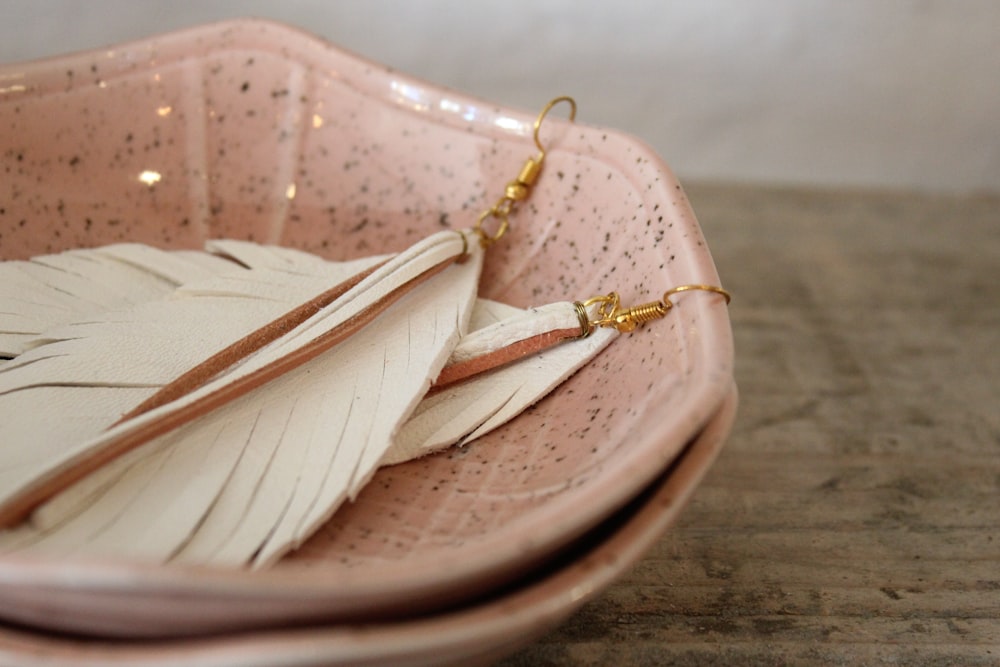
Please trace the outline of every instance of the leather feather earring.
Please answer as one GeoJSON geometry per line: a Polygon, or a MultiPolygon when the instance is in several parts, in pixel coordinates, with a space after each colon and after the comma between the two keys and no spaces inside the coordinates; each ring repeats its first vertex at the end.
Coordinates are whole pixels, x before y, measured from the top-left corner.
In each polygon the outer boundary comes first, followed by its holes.
{"type": "Polygon", "coordinates": [[[545,107],[533,126],[539,151],[470,230],[436,233],[399,254],[335,263],[293,250],[233,241],[210,241],[206,253],[169,253],[135,245],[112,246],[0,266],[15,287],[0,298],[38,307],[0,312],[0,354],[12,358],[0,366],[0,409],[15,417],[0,424],[0,525],[31,515],[31,520],[0,534],[0,551],[264,567],[305,541],[344,501],[355,496],[378,468],[472,440],[514,417],[595,356],[620,332],[668,313],[671,294],[693,288],[726,293],[712,286],[686,285],[667,292],[661,302],[625,309],[614,293],[581,303],[561,302],[526,311],[475,298],[484,250],[505,236],[510,216],[538,178],[546,154],[538,139],[539,124],[554,104],[572,99],[558,98],[545,107]],[[52,421],[39,405],[63,417],[52,421]]]}

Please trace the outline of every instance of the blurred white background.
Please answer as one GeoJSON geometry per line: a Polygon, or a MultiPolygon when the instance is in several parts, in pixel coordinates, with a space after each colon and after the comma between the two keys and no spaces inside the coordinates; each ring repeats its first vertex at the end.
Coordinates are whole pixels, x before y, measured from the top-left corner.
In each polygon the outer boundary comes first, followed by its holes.
{"type": "Polygon", "coordinates": [[[990,0],[715,0],[676,2],[665,0],[509,0],[505,2],[458,0],[393,1],[389,0],[220,0],[197,2],[114,0],[7,0],[0,19],[0,61],[12,62],[113,44],[208,21],[241,16],[269,17],[304,28],[341,46],[404,72],[497,102],[534,110],[556,94],[573,94],[580,103],[580,121],[620,128],[647,141],[684,179],[842,186],[918,188],[939,191],[1000,191],[1000,3],[990,0]]]}

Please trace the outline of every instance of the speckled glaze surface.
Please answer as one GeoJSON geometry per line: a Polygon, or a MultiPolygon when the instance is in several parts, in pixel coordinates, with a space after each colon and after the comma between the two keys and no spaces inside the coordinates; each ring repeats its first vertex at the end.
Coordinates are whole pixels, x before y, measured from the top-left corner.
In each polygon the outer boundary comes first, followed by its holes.
{"type": "Polygon", "coordinates": [[[683,450],[674,464],[635,499],[577,545],[574,551],[558,559],[532,583],[504,591],[493,599],[445,613],[409,620],[358,625],[348,623],[301,629],[271,630],[224,637],[161,642],[139,642],[73,641],[0,628],[0,662],[27,665],[71,662],[76,665],[146,665],[175,666],[282,665],[300,667],[378,665],[402,667],[487,664],[515,650],[557,626],[635,563],[675,521],[723,445],[735,418],[737,399],[735,388],[703,431],[683,450]]]}
{"type": "MultiPolygon", "coordinates": [[[[530,135],[535,113],[506,109],[391,72],[290,28],[265,22],[242,21],[213,25],[111,49],[0,69],[0,257],[7,259],[126,240],[166,247],[199,247],[207,237],[234,237],[290,245],[337,259],[401,249],[441,227],[468,227],[535,151],[530,135]]],[[[524,574],[618,509],[665,470],[687,441],[717,413],[732,384],[733,349],[726,307],[718,295],[694,291],[678,296],[669,317],[618,339],[604,354],[531,410],[472,446],[381,471],[355,504],[341,511],[303,548],[267,572],[141,567],[118,563],[49,563],[0,558],[0,608],[20,620],[80,631],[130,635],[186,634],[309,619],[402,617],[462,601],[524,574]]],[[[629,304],[657,299],[665,289],[684,283],[720,283],[710,255],[685,195],[669,169],[640,142],[613,131],[562,122],[553,113],[542,128],[549,156],[532,197],[512,218],[512,231],[489,252],[480,293],[521,307],[618,291],[629,304]]]]}

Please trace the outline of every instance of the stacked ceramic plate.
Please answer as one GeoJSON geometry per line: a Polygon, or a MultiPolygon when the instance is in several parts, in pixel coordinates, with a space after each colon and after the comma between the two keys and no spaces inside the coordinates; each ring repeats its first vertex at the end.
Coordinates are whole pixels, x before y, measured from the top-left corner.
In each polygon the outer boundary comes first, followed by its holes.
{"type": "MultiPolygon", "coordinates": [[[[353,504],[341,510],[299,550],[265,571],[0,557],[0,662],[90,661],[96,664],[461,664],[498,657],[551,628],[631,565],[666,530],[716,455],[735,417],[732,341],[725,303],[715,294],[678,294],[667,318],[624,336],[528,412],[468,446],[381,470],[353,504]]],[[[127,240],[171,248],[198,248],[209,237],[243,238],[295,247],[336,259],[400,250],[433,230],[470,226],[533,151],[533,114],[505,109],[399,75],[287,27],[256,20],[218,24],[106,50],[0,69],[0,260],[127,240]]],[[[673,285],[720,283],[708,250],[682,189],[664,164],[642,144],[622,134],[553,118],[546,121],[547,160],[530,202],[512,218],[512,231],[488,254],[480,294],[518,307],[617,291],[631,303],[655,300],[673,285]]]]}

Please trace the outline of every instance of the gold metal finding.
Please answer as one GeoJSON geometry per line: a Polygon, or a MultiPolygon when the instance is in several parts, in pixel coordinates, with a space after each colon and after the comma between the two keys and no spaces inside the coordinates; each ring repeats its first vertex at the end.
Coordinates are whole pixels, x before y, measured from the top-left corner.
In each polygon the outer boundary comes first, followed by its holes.
{"type": "Polygon", "coordinates": [[[671,306],[661,300],[621,310],[614,314],[612,325],[620,332],[630,332],[636,329],[639,325],[665,317],[671,306]]]}
{"type": "Polygon", "coordinates": [[[567,102],[571,108],[569,121],[575,120],[576,110],[576,102],[571,97],[563,96],[553,99],[545,105],[533,123],[533,139],[539,151],[537,156],[527,158],[516,178],[507,184],[503,194],[492,207],[488,208],[479,216],[474,229],[479,236],[481,245],[486,248],[500,239],[509,228],[509,216],[513,211],[517,202],[527,199],[541,172],[546,152],[540,140],[539,134],[542,121],[553,107],[562,102],[567,102]],[[486,223],[491,219],[496,222],[496,229],[491,233],[486,230],[486,223]]]}
{"type": "Polygon", "coordinates": [[[587,338],[592,333],[593,329],[589,314],[584,304],[578,301],[573,303],[577,315],[581,330],[581,332],[578,337],[581,338],[587,338]]]}
{"type": "Polygon", "coordinates": [[[540,127],[542,122],[552,108],[560,103],[565,102],[570,105],[570,112],[568,118],[571,122],[575,121],[577,106],[575,100],[569,96],[560,96],[550,101],[542,110],[536,119],[533,126],[533,136],[535,144],[539,150],[539,161],[544,158],[545,150],[540,140],[540,127]]]}
{"type": "Polygon", "coordinates": [[[663,301],[670,304],[670,298],[672,295],[686,291],[697,290],[707,291],[717,293],[723,296],[728,305],[731,301],[731,294],[726,290],[717,286],[702,284],[692,284],[675,287],[665,292],[663,296],[663,301]]]}
{"type": "Polygon", "coordinates": [[[577,312],[589,313],[588,309],[596,305],[598,306],[595,316],[589,319],[586,326],[581,325],[582,337],[586,337],[596,326],[612,327],[623,333],[634,331],[640,324],[664,318],[674,305],[669,297],[682,292],[696,290],[708,291],[722,295],[728,304],[732,298],[729,292],[720,287],[700,284],[691,284],[675,287],[666,291],[661,300],[626,308],[621,307],[619,295],[615,292],[591,298],[581,303],[576,301],[577,312]]]}

